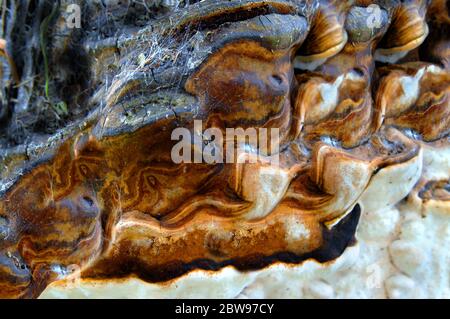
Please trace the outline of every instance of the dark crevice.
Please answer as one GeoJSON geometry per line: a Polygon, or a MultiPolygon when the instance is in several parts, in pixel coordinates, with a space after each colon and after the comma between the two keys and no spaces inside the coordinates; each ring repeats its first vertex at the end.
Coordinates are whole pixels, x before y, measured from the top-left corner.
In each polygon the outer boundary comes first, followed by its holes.
{"type": "Polygon", "coordinates": [[[238,7],[228,8],[216,11],[210,14],[205,14],[204,16],[186,19],[186,21],[181,22],[177,28],[177,31],[185,35],[187,31],[197,31],[215,29],[224,24],[229,23],[248,20],[256,17],[275,13],[282,14],[295,14],[294,7],[273,2],[262,2],[258,1],[257,3],[252,3],[238,7]]]}

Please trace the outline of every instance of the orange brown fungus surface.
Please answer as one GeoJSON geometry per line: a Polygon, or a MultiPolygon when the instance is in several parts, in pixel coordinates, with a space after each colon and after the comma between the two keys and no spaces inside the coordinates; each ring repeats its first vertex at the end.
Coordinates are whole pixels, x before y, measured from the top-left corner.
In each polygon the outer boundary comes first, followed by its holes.
{"type": "MultiPolygon", "coordinates": [[[[310,258],[323,262],[334,260],[352,243],[361,209],[360,200],[367,195],[372,181],[380,171],[390,172],[419,160],[422,143],[448,139],[450,127],[449,100],[450,88],[448,35],[437,32],[435,28],[449,28],[448,8],[445,1],[340,1],[305,1],[228,1],[224,4],[208,0],[191,6],[189,17],[180,18],[176,33],[190,32],[194,25],[204,37],[198,45],[199,51],[207,53],[191,73],[183,77],[181,91],[165,97],[165,88],[154,89],[163,77],[147,82],[138,77],[150,73],[145,67],[128,78],[114,77],[112,85],[103,89],[106,97],[86,125],[71,130],[58,145],[32,163],[19,156],[7,159],[11,169],[1,175],[6,181],[16,171],[20,172],[0,195],[0,298],[37,298],[49,283],[68,277],[75,264],[83,279],[111,279],[135,275],[152,283],[175,279],[194,269],[216,270],[231,265],[241,270],[258,269],[277,262],[298,263],[310,258]],[[241,164],[175,164],[171,158],[171,131],[179,126],[193,130],[193,119],[203,120],[205,128],[280,128],[280,164],[275,168],[262,162],[241,164]],[[404,53],[394,64],[376,62],[375,55],[380,48],[382,56],[404,53]],[[366,7],[377,4],[380,14],[374,26],[366,23],[373,17],[366,7]],[[298,57],[307,70],[294,68],[298,57]],[[424,41],[429,50],[423,55],[419,49],[424,41]],[[146,100],[142,96],[147,90],[153,95],[146,100]]],[[[143,48],[127,38],[119,60],[128,69],[143,48]]],[[[439,190],[446,187],[445,180],[424,185],[423,197],[443,197],[439,190]]]]}

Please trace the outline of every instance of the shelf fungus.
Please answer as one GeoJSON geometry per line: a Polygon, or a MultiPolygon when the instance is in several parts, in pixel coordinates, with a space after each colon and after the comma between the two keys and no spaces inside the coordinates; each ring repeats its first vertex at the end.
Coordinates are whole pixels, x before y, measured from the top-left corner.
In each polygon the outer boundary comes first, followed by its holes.
{"type": "MultiPolygon", "coordinates": [[[[158,285],[181,280],[196,270],[212,274],[230,266],[245,274],[277,264],[299,265],[311,259],[324,266],[334,263],[350,247],[356,245],[359,220],[363,214],[395,205],[406,198],[409,204],[448,215],[449,191],[450,74],[448,68],[450,55],[448,34],[437,30],[449,28],[448,2],[441,0],[423,1],[245,0],[216,1],[206,0],[169,12],[162,19],[152,19],[139,29],[127,27],[102,40],[89,27],[81,46],[90,60],[88,64],[91,90],[89,114],[48,137],[35,136],[25,145],[0,150],[0,298],[36,298],[53,282],[66,282],[76,277],[83,282],[111,282],[135,278],[158,285]],[[228,136],[221,141],[206,139],[205,130],[226,134],[228,129],[279,130],[278,143],[265,150],[262,141],[255,147],[246,139],[236,141],[232,135],[234,159],[247,158],[244,162],[198,161],[175,163],[172,152],[177,143],[172,132],[184,127],[192,139],[201,138],[200,149],[230,143],[228,136]],[[430,165],[441,161],[439,174],[430,165]]],[[[96,12],[92,7],[92,21],[96,21],[96,12]]]]}

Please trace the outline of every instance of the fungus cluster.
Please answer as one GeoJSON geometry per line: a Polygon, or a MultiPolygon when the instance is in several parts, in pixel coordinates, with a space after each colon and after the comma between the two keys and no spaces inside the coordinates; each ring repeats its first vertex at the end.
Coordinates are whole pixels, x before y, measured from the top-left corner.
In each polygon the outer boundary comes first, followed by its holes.
{"type": "Polygon", "coordinates": [[[260,269],[275,263],[297,264],[310,259],[323,263],[336,259],[355,242],[355,233],[361,213],[394,205],[406,197],[411,203],[449,213],[449,177],[450,87],[448,30],[450,21],[448,3],[443,0],[374,0],[337,1],[333,0],[210,1],[206,0],[171,12],[139,29],[100,40],[88,35],[82,42],[90,61],[91,83],[94,93],[89,100],[92,110],[87,117],[66,127],[44,141],[31,141],[26,148],[2,149],[0,195],[0,297],[19,298],[37,297],[52,282],[73,276],[74,265],[83,280],[110,280],[134,275],[151,283],[171,280],[197,269],[218,270],[230,265],[242,270],[260,269]],[[171,132],[178,127],[193,129],[193,120],[202,120],[206,128],[280,128],[279,164],[275,166],[262,161],[257,163],[175,164],[171,158],[171,132]],[[440,155],[444,174],[435,174],[425,165],[440,155]]]}

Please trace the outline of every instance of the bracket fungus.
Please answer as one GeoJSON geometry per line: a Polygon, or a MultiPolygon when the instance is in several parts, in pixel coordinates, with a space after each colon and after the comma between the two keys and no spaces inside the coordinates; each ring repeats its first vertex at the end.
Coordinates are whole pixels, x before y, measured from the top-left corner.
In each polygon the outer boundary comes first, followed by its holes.
{"type": "MultiPolygon", "coordinates": [[[[87,32],[79,44],[89,62],[86,67],[92,94],[85,102],[90,105],[88,114],[45,138],[34,137],[25,145],[0,149],[0,298],[35,298],[52,282],[70,278],[72,265],[76,265],[81,280],[111,280],[136,276],[145,281],[158,283],[176,279],[195,270],[218,270],[230,265],[240,270],[260,269],[276,263],[298,264],[311,259],[323,264],[334,260],[355,243],[355,234],[361,213],[398,203],[403,199],[449,213],[449,153],[450,116],[449,40],[446,31],[450,22],[448,0],[375,1],[295,0],[239,0],[222,1],[207,0],[167,13],[163,18],[151,20],[138,30],[132,28],[101,38],[94,32],[87,32]],[[279,155],[279,165],[270,165],[262,160],[255,163],[174,163],[170,155],[174,144],[170,133],[179,126],[194,131],[194,120],[202,120],[205,128],[280,128],[278,154],[265,154],[265,159],[279,155]],[[447,171],[440,175],[427,172],[427,158],[438,158],[442,150],[447,171]]],[[[100,19],[92,5],[84,4],[91,12],[91,20],[100,19]]],[[[54,54],[67,50],[66,44],[57,43],[54,54]]],[[[237,156],[241,155],[246,145],[236,145],[237,156]]]]}

